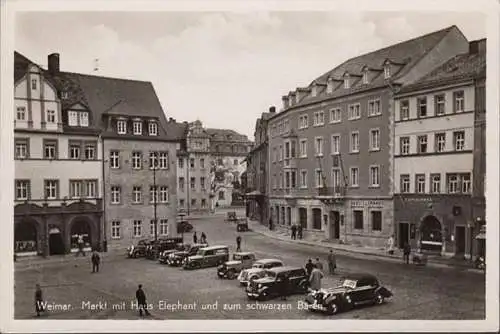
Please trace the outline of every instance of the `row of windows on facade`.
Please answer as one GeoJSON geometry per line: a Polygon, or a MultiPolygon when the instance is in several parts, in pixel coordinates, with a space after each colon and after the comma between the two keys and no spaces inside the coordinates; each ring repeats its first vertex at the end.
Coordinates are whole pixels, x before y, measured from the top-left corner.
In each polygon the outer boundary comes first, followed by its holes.
{"type": "MultiPolygon", "coordinates": [[[[135,135],[142,135],[143,133],[143,121],[141,120],[133,120],[132,123],[132,134],[135,135]]],[[[129,121],[120,119],[121,120],[117,120],[116,125],[117,133],[123,135],[123,134],[127,134],[128,130],[128,122],[129,121]]],[[[157,136],[158,134],[158,125],[156,121],[148,121],[148,134],[151,136],[157,136]]]]}
{"type": "MultiPolygon", "coordinates": [[[[428,181],[427,180],[427,174],[414,174],[414,188],[411,187],[411,178],[410,174],[404,174],[400,175],[400,193],[418,193],[422,194],[427,193],[432,193],[437,194],[442,193],[442,175],[439,173],[430,173],[428,181]]],[[[472,185],[471,180],[471,173],[446,173],[446,186],[445,193],[452,194],[470,194],[472,185]]]]}
{"type": "MultiPolygon", "coordinates": [[[[179,189],[182,191],[186,190],[185,189],[185,178],[183,177],[179,177],[178,183],[179,185],[179,189]]],[[[200,177],[200,187],[202,190],[206,190],[206,178],[204,177],[200,177]]],[[[196,187],[196,179],[195,177],[191,177],[190,180],[190,188],[194,190],[196,187]]]]}
{"type": "Polygon", "coordinates": [[[250,147],[246,146],[238,145],[215,145],[215,150],[216,152],[227,153],[246,153],[250,151],[250,147]]]}
{"type": "MultiPolygon", "coordinates": [[[[435,116],[444,116],[446,113],[446,101],[445,94],[438,94],[434,96],[434,117],[435,116]]],[[[453,92],[453,112],[458,113],[465,111],[465,103],[464,90],[453,92]]],[[[429,114],[428,107],[428,99],[425,95],[424,97],[417,97],[417,118],[424,118],[428,117],[433,116],[429,114]]],[[[399,120],[410,120],[410,104],[408,99],[400,100],[400,115],[399,120]]]]}
{"type": "MultiPolygon", "coordinates": [[[[98,180],[69,180],[69,199],[79,199],[81,198],[94,199],[98,197],[98,180]]],[[[44,180],[44,199],[49,200],[56,200],[61,198],[60,193],[60,180],[50,179],[52,180],[44,180]]],[[[33,200],[31,192],[31,180],[16,180],[15,185],[16,190],[15,197],[16,200],[33,200]]]]}
{"type": "MultiPolygon", "coordinates": [[[[68,143],[68,158],[76,160],[93,160],[97,159],[97,142],[93,141],[84,141],[70,140],[68,143]]],[[[58,140],[54,139],[43,139],[43,158],[52,160],[59,159],[59,149],[58,140]]],[[[30,158],[30,138],[15,138],[15,159],[26,159],[30,158]]],[[[37,157],[31,157],[34,158],[39,158],[37,157]]]]}
{"type": "MultiPolygon", "coordinates": [[[[111,222],[111,239],[122,239],[122,222],[115,220],[111,222]]],[[[143,236],[143,220],[133,220],[132,226],[133,228],[132,232],[132,236],[138,238],[143,236]]],[[[160,236],[167,236],[169,233],[168,223],[168,219],[159,219],[158,223],[159,230],[158,233],[160,236]]],[[[156,236],[156,226],[154,218],[153,220],[150,220],[150,236],[156,236]]]]}
{"type": "MultiPolygon", "coordinates": [[[[453,151],[462,151],[466,149],[465,142],[465,131],[453,131],[453,151]]],[[[446,152],[446,133],[442,132],[434,133],[434,153],[446,152]]],[[[428,140],[428,134],[424,135],[417,135],[417,153],[421,154],[426,153],[432,153],[429,149],[428,140]]],[[[409,135],[404,137],[400,137],[400,155],[410,155],[410,139],[409,135]]]]}
{"type": "MultiPolygon", "coordinates": [[[[289,119],[286,119],[279,122],[271,127],[271,136],[273,137],[282,135],[291,131],[289,119]]],[[[368,101],[367,108],[367,116],[370,117],[378,116],[382,115],[380,98],[375,100],[368,101]]],[[[361,103],[356,103],[348,105],[348,120],[357,120],[361,119],[361,103]]],[[[336,107],[329,110],[329,124],[335,124],[342,122],[342,107],[336,107]]],[[[317,111],[313,113],[313,126],[316,127],[325,125],[325,111],[317,111]]],[[[298,120],[298,129],[305,129],[310,126],[309,115],[307,114],[300,114],[298,120]]]]}
{"type": "MultiPolygon", "coordinates": [[[[195,158],[190,158],[189,160],[189,164],[190,168],[194,168],[196,167],[195,162],[195,158]]],[[[179,158],[178,161],[178,167],[182,169],[183,167],[184,169],[184,160],[183,158],[179,158]]],[[[205,168],[205,160],[204,158],[200,158],[199,164],[199,168],[205,168]]],[[[224,162],[222,158],[218,158],[217,161],[217,165],[220,166],[224,166],[224,162]]],[[[238,159],[234,159],[232,164],[236,166],[240,164],[239,163],[238,159]]]]}
{"type": "MultiPolygon", "coordinates": [[[[277,206],[275,207],[277,222],[275,223],[282,225],[291,225],[292,223],[291,207],[281,207],[277,206]]],[[[378,210],[370,210],[370,223],[372,231],[382,231],[382,211],[378,210]]],[[[364,221],[364,214],[363,210],[358,210],[354,209],[352,212],[353,229],[358,230],[364,230],[365,226],[364,221]]],[[[321,209],[319,208],[313,208],[313,220],[312,229],[317,230],[322,230],[321,209]]],[[[307,208],[298,207],[299,217],[303,217],[301,223],[305,227],[307,227],[307,208]]]]}
{"type": "MultiPolygon", "coordinates": [[[[167,151],[150,151],[148,163],[149,163],[149,168],[152,169],[156,166],[156,168],[163,169],[168,169],[169,156],[167,151]]],[[[143,153],[140,151],[133,151],[131,154],[131,165],[132,169],[138,170],[143,168],[143,153]]],[[[110,150],[109,161],[110,168],[115,169],[121,168],[120,151],[116,150],[110,150]]]]}
{"type": "MultiPolygon", "coordinates": [[[[186,204],[186,203],[185,199],[179,199],[179,207],[184,208],[185,208],[186,204]]],[[[201,199],[201,208],[207,208],[207,204],[206,199],[201,199]]],[[[197,204],[197,199],[191,199],[191,207],[195,207],[197,204]]]]}
{"type": "MultiPolygon", "coordinates": [[[[169,192],[167,186],[159,186],[149,185],[149,203],[169,203],[169,192]]],[[[122,190],[121,186],[110,186],[110,204],[122,204],[122,190]]],[[[131,195],[131,204],[143,204],[143,191],[142,186],[133,186],[131,195]]]]}

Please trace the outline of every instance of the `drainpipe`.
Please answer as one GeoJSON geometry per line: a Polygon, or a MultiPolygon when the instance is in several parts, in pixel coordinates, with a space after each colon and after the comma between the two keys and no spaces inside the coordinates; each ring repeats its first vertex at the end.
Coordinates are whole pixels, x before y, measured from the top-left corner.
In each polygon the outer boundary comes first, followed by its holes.
{"type": "Polygon", "coordinates": [[[101,243],[102,247],[101,251],[107,252],[106,221],[106,202],[105,179],[105,163],[108,163],[105,159],[104,146],[104,140],[100,134],[97,143],[101,143],[102,175],[101,181],[102,185],[102,215],[101,234],[101,243]]]}

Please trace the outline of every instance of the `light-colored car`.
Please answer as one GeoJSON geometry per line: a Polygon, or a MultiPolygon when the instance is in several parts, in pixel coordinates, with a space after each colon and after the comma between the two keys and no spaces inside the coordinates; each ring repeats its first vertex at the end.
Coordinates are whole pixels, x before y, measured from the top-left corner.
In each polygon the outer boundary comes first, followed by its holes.
{"type": "Polygon", "coordinates": [[[238,252],[233,254],[233,259],[222,264],[217,267],[217,273],[219,278],[224,278],[233,279],[237,277],[238,273],[239,273],[244,269],[250,269],[255,261],[255,254],[250,252],[238,252]]]}
{"type": "Polygon", "coordinates": [[[281,267],[285,265],[281,260],[275,259],[263,259],[255,261],[251,268],[243,270],[239,273],[238,280],[242,286],[246,286],[250,281],[256,279],[261,278],[265,276],[265,270],[277,267],[281,267]]]}

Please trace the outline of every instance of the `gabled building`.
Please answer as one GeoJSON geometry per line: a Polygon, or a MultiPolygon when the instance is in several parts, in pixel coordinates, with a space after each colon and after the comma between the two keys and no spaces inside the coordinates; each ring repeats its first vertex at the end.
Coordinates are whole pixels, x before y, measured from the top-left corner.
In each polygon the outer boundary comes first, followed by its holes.
{"type": "Polygon", "coordinates": [[[394,180],[393,151],[394,139],[393,126],[394,118],[393,93],[400,87],[413,83],[454,56],[468,51],[468,41],[455,25],[447,28],[350,59],[315,79],[306,87],[301,87],[283,96],[283,110],[270,118],[268,123],[270,157],[268,178],[271,188],[269,195],[271,215],[275,224],[287,228],[293,223],[303,225],[305,237],[318,240],[327,239],[376,247],[383,246],[389,236],[395,232],[394,225],[393,184],[394,180]]]}
{"type": "Polygon", "coordinates": [[[470,258],[472,254],[477,254],[473,240],[478,235],[485,220],[484,190],[485,168],[485,90],[486,68],[486,40],[470,42],[468,51],[457,55],[416,82],[401,89],[395,97],[395,131],[394,154],[396,240],[401,248],[406,242],[421,250],[444,255],[470,258]]]}

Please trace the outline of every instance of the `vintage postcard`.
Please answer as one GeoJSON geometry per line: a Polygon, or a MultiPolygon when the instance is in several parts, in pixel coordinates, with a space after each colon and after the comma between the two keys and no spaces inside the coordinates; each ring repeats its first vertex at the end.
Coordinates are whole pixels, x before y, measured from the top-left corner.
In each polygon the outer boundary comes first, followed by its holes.
{"type": "Polygon", "coordinates": [[[449,331],[498,331],[498,197],[499,13],[496,1],[363,1],[352,4],[333,1],[7,1],[2,1],[1,145],[3,233],[2,270],[2,332],[71,331],[200,331],[449,331]]]}

